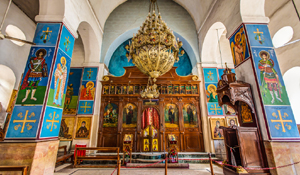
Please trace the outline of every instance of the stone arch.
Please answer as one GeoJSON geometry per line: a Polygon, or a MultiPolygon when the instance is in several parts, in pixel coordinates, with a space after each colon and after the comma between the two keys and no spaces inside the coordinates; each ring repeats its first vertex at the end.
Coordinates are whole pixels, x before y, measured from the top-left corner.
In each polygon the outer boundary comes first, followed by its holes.
{"type": "Polygon", "coordinates": [[[286,89],[290,102],[294,115],[295,119],[297,124],[300,124],[300,107],[299,109],[300,101],[299,102],[300,94],[300,67],[298,66],[291,68],[284,73],[283,78],[286,88],[286,89]]]}
{"type": "Polygon", "coordinates": [[[92,63],[99,62],[100,54],[100,43],[93,28],[92,27],[88,22],[84,21],[80,23],[77,30],[81,37],[84,49],[85,61],[83,62],[88,63],[92,63]]]}
{"type": "Polygon", "coordinates": [[[229,67],[234,67],[233,62],[231,54],[229,41],[226,37],[227,31],[225,25],[221,22],[215,22],[209,29],[205,36],[201,53],[201,61],[203,66],[208,67],[224,67],[225,63],[226,61],[229,67]]]}
{"type": "Polygon", "coordinates": [[[16,81],[16,77],[13,71],[13,70],[8,67],[4,65],[0,65],[0,101],[2,104],[2,105],[4,112],[7,108],[8,107],[12,92],[14,88],[16,81]]]}

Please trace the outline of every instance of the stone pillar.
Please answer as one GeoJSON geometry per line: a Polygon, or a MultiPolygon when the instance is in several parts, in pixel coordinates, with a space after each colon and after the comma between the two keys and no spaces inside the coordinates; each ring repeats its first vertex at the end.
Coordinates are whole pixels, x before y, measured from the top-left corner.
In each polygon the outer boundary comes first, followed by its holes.
{"type": "MultiPolygon", "coordinates": [[[[293,113],[291,108],[284,84],[274,48],[267,24],[243,24],[229,37],[236,72],[237,80],[241,80],[251,84],[258,118],[261,131],[265,145],[269,166],[270,167],[286,165],[300,160],[299,153],[299,149],[295,146],[300,139],[293,113]]],[[[300,172],[300,165],[297,165],[273,170],[272,173],[277,174],[287,174],[285,173],[291,174],[296,171],[300,172]]]]}
{"type": "Polygon", "coordinates": [[[21,85],[8,127],[5,139],[6,143],[1,143],[1,147],[15,147],[15,151],[2,153],[0,159],[0,165],[30,165],[30,174],[51,174],[54,170],[57,151],[59,142],[58,137],[62,115],[66,89],[67,85],[70,66],[75,38],[65,26],[63,23],[38,23],[33,41],[37,45],[31,47],[21,83],[21,85]],[[17,161],[8,161],[10,160],[19,160],[17,161]]]}

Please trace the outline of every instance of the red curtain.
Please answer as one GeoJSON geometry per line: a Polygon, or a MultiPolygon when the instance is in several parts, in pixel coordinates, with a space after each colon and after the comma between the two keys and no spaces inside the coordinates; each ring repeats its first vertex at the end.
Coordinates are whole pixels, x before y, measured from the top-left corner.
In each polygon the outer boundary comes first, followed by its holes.
{"type": "Polygon", "coordinates": [[[146,109],[145,109],[142,116],[142,129],[145,129],[148,125],[152,125],[157,129],[159,129],[159,115],[156,109],[151,107],[146,109]]]}

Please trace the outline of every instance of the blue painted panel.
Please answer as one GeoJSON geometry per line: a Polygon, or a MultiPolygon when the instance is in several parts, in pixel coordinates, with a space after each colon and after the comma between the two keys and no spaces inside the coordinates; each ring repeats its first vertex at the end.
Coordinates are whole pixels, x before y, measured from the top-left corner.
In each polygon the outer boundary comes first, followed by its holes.
{"type": "Polygon", "coordinates": [[[6,138],[36,138],[37,134],[37,130],[39,125],[41,110],[42,110],[42,106],[15,106],[11,117],[6,136],[6,138]]]}
{"type": "Polygon", "coordinates": [[[251,47],[273,47],[272,39],[269,32],[268,25],[260,24],[246,24],[246,28],[247,34],[250,44],[251,47]]]}
{"type": "Polygon", "coordinates": [[[87,67],[83,69],[85,70],[84,71],[82,80],[85,81],[93,81],[97,80],[98,68],[94,67],[87,67]]]}
{"type": "Polygon", "coordinates": [[[93,107],[94,101],[79,101],[79,106],[77,114],[93,114],[93,107]]]}
{"type": "Polygon", "coordinates": [[[69,87],[72,83],[73,90],[73,94],[74,92],[73,96],[78,96],[79,94],[80,85],[81,81],[81,78],[83,70],[82,68],[70,68],[70,72],[68,80],[68,85],[69,87]]]}
{"type": "Polygon", "coordinates": [[[61,23],[38,23],[37,26],[33,42],[40,46],[56,46],[60,29],[61,23]]]}
{"type": "Polygon", "coordinates": [[[289,101],[284,83],[274,49],[268,48],[252,48],[253,59],[254,61],[256,73],[260,87],[260,91],[263,99],[264,105],[290,105],[289,101]],[[264,53],[267,55],[265,61],[263,57],[264,53]]]}
{"type": "Polygon", "coordinates": [[[56,107],[63,108],[64,101],[65,97],[65,93],[67,88],[68,77],[70,70],[71,59],[70,59],[67,54],[60,49],[58,49],[56,61],[54,65],[53,73],[52,77],[51,84],[48,96],[48,100],[47,105],[56,107]]]}
{"type": "Polygon", "coordinates": [[[71,58],[72,58],[73,48],[74,48],[75,38],[73,36],[64,25],[62,28],[61,36],[59,46],[60,50],[61,49],[71,58]]]}
{"type": "Polygon", "coordinates": [[[238,29],[232,36],[229,40],[230,40],[230,45],[233,58],[234,65],[236,66],[238,65],[245,60],[250,57],[249,51],[249,47],[246,39],[245,32],[243,25],[238,28],[238,29]]]}
{"type": "Polygon", "coordinates": [[[218,81],[217,69],[215,68],[203,68],[204,76],[205,83],[217,83],[218,81]]]}
{"type": "Polygon", "coordinates": [[[27,62],[25,66],[24,74],[22,80],[20,90],[17,97],[16,104],[43,104],[44,102],[45,93],[47,85],[53,59],[55,50],[55,47],[40,47],[32,46],[29,54],[27,62]],[[32,73],[33,74],[42,73],[41,72],[36,70],[37,65],[41,65],[42,69],[47,72],[47,76],[42,76],[44,75],[40,74],[40,77],[32,78],[30,78],[32,73]],[[32,93],[32,89],[36,89],[36,91],[34,95],[35,100],[30,98],[29,94],[27,99],[25,99],[26,93],[27,89],[28,90],[32,93]]]}
{"type": "Polygon", "coordinates": [[[209,102],[207,103],[208,111],[208,115],[223,115],[223,109],[219,106],[218,102],[209,102]]]}
{"type": "Polygon", "coordinates": [[[54,137],[58,137],[60,129],[60,127],[62,116],[62,109],[58,108],[51,107],[47,106],[46,108],[44,117],[41,130],[40,138],[54,137]]]}
{"type": "Polygon", "coordinates": [[[272,138],[299,138],[299,134],[292,110],[290,106],[265,106],[265,109],[267,117],[268,125],[271,137],[272,138]]]}
{"type": "MultiPolygon", "coordinates": [[[[188,54],[186,53],[181,56],[179,56],[179,61],[174,64],[174,67],[177,67],[176,72],[179,76],[186,76],[192,73],[192,65],[188,54]]],[[[183,50],[185,49],[180,48],[180,49],[180,53],[182,49],[183,50]]]]}
{"type": "Polygon", "coordinates": [[[206,97],[207,95],[207,102],[218,102],[218,96],[216,91],[217,89],[217,83],[205,83],[206,97]]]}

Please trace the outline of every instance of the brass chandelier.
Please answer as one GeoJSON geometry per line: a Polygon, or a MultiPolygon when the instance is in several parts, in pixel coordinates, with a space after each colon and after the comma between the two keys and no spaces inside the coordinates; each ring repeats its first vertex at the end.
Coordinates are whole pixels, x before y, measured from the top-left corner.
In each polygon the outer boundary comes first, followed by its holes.
{"type": "MultiPolygon", "coordinates": [[[[128,52],[126,56],[127,56],[129,62],[131,58],[134,65],[143,73],[147,75],[153,79],[154,84],[150,88],[149,81],[146,90],[141,93],[142,97],[148,98],[153,95],[156,99],[159,95],[158,89],[156,90],[157,86],[155,83],[157,78],[162,75],[169,71],[173,66],[175,62],[179,61],[179,50],[182,45],[182,42],[174,36],[173,32],[166,24],[162,19],[159,10],[156,0],[150,0],[149,13],[145,21],[142,25],[138,31],[138,33],[133,35],[132,41],[125,47],[128,52]],[[156,15],[155,10],[156,6],[158,11],[158,16],[156,15]],[[157,94],[154,95],[154,89],[157,94]],[[150,95],[145,95],[146,92],[150,95]]],[[[184,53],[182,49],[182,54],[184,53]]]]}

